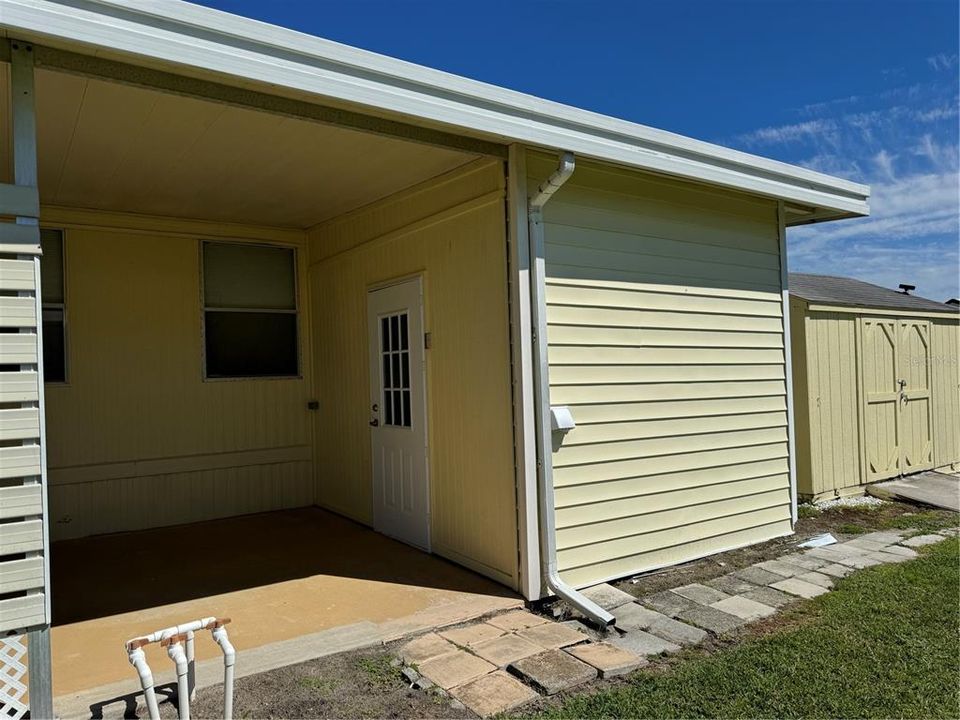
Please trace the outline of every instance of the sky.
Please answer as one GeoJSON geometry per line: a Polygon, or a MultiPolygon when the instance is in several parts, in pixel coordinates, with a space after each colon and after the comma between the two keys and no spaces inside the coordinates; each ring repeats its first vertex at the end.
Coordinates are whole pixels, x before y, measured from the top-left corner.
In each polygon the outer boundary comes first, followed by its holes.
{"type": "Polygon", "coordinates": [[[202,4],[553,100],[871,184],[871,217],[788,230],[789,267],[793,271],[846,275],[894,288],[903,281],[917,286],[916,294],[939,300],[960,296],[960,193],[958,139],[960,12],[956,0],[802,0],[648,0],[644,1],[532,0],[465,2],[458,0],[342,0],[338,2],[295,0],[204,0],[202,4]]]}

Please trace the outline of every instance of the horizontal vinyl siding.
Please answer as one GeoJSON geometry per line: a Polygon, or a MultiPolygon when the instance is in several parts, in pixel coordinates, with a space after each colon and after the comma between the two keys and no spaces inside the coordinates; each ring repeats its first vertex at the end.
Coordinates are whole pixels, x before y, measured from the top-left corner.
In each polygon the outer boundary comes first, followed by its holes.
{"type": "MultiPolygon", "coordinates": [[[[581,167],[545,209],[548,338],[552,405],[569,405],[577,425],[554,454],[558,559],[564,578],[579,586],[662,566],[790,532],[786,394],[776,204],[588,166],[581,167]]],[[[531,157],[531,183],[549,174],[550,164],[531,157]]]]}

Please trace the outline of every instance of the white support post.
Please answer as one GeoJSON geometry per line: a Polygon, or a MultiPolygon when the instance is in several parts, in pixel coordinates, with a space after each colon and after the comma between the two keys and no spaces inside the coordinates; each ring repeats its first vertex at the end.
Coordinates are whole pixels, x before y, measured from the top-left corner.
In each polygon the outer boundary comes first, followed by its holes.
{"type": "Polygon", "coordinates": [[[795,425],[793,389],[791,330],[790,319],[789,278],[787,255],[785,212],[784,201],[778,201],[777,210],[781,279],[783,336],[785,366],[785,386],[787,406],[788,436],[788,465],[792,523],[795,527],[798,517],[798,496],[796,462],[795,425]]]}
{"type": "MultiPolygon", "coordinates": [[[[36,362],[21,366],[21,371],[36,373],[38,388],[36,400],[22,406],[37,409],[39,420],[39,437],[22,440],[23,445],[39,445],[40,475],[25,479],[23,484],[40,485],[42,533],[42,550],[27,555],[43,559],[44,588],[33,589],[31,593],[42,593],[44,607],[43,622],[27,629],[29,686],[28,696],[31,718],[53,718],[50,625],[49,538],[47,504],[47,481],[43,373],[42,314],[40,255],[36,245],[26,246],[24,254],[18,254],[18,259],[32,262],[34,269],[34,289],[24,294],[35,299],[36,322],[34,328],[21,328],[21,333],[35,333],[36,362]]],[[[35,190],[38,186],[34,80],[34,60],[32,44],[11,39],[11,92],[14,180],[16,186],[35,190]]],[[[32,227],[34,235],[39,235],[39,217],[16,216],[16,225],[32,227]]]]}
{"type": "Polygon", "coordinates": [[[540,567],[538,521],[536,426],[533,408],[534,401],[532,355],[532,320],[529,291],[530,282],[527,185],[526,180],[526,154],[523,145],[510,145],[508,159],[507,196],[509,256],[509,283],[515,463],[519,545],[520,593],[529,600],[539,600],[543,595],[540,567]]]}

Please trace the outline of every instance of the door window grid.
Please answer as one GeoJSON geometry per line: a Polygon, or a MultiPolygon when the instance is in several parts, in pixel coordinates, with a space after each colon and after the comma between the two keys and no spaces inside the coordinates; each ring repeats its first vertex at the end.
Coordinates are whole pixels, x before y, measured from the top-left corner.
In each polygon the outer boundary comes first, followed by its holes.
{"type": "Polygon", "coordinates": [[[383,424],[396,427],[411,427],[411,396],[410,381],[408,316],[406,312],[381,317],[380,323],[383,424]]]}

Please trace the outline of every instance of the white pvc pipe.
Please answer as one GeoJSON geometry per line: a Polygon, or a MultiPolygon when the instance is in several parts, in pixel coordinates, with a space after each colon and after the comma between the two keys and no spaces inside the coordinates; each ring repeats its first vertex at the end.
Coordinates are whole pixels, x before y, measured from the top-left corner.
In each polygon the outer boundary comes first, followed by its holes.
{"type": "Polygon", "coordinates": [[[211,633],[213,638],[221,648],[224,658],[224,720],[232,720],[233,712],[233,698],[234,670],[236,654],[234,648],[229,640],[225,626],[220,625],[214,628],[211,633]]]}
{"type": "Polygon", "coordinates": [[[565,152],[562,157],[558,169],[539,187],[536,195],[530,200],[528,211],[529,233],[531,310],[533,315],[534,337],[533,358],[537,456],[538,460],[538,490],[541,572],[545,583],[550,590],[577,609],[598,626],[607,627],[615,624],[615,618],[608,612],[570,586],[560,577],[557,566],[555,508],[552,459],[552,431],[549,400],[549,367],[547,353],[547,330],[545,290],[545,260],[543,220],[543,208],[552,196],[573,174],[576,160],[571,152],[565,152]]]}
{"type": "Polygon", "coordinates": [[[188,665],[188,673],[187,677],[189,697],[191,702],[195,699],[196,684],[195,679],[195,635],[193,630],[186,633],[186,654],[188,665]]]}
{"type": "Polygon", "coordinates": [[[178,715],[181,720],[189,720],[190,714],[190,695],[188,677],[188,663],[186,654],[183,647],[180,642],[177,640],[168,644],[167,651],[168,655],[174,662],[176,667],[178,691],[178,715]]]}
{"type": "Polygon", "coordinates": [[[144,652],[141,647],[137,647],[129,651],[128,656],[130,662],[134,666],[138,673],[148,710],[151,720],[161,720],[154,687],[154,680],[144,652]]]}

